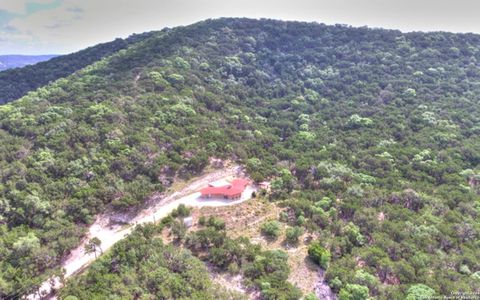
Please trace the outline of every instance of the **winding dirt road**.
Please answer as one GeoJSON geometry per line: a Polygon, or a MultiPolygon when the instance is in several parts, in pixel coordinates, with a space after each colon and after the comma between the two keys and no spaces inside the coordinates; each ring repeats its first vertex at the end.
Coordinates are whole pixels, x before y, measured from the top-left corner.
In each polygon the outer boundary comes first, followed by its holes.
{"type": "MultiPolygon", "coordinates": [[[[214,206],[226,206],[239,204],[251,198],[252,192],[256,191],[256,187],[249,185],[243,193],[241,198],[237,200],[215,199],[201,199],[198,190],[209,183],[217,181],[223,182],[228,181],[237,176],[242,176],[242,169],[238,166],[233,166],[208,173],[196,179],[177,192],[165,195],[157,194],[152,196],[153,201],[151,205],[142,210],[126,224],[122,225],[111,225],[111,215],[99,215],[94,223],[89,227],[88,234],[79,246],[72,251],[68,257],[61,265],[65,271],[65,279],[81,271],[94,261],[96,258],[94,253],[85,253],[84,248],[88,240],[95,237],[101,240],[101,250],[105,251],[112,247],[115,243],[124,238],[131,233],[135,226],[138,225],[161,220],[180,204],[193,207],[214,206]]],[[[56,299],[54,292],[63,286],[60,280],[57,276],[48,280],[43,283],[37,293],[26,296],[24,299],[56,299]]]]}

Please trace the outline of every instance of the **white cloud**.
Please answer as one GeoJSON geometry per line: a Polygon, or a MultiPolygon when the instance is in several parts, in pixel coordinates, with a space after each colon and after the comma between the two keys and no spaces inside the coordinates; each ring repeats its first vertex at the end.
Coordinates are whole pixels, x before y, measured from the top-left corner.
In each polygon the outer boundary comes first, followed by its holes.
{"type": "MultiPolygon", "coordinates": [[[[200,9],[199,5],[186,0],[178,0],[173,4],[162,1],[140,0],[133,1],[123,0],[81,0],[64,0],[60,6],[52,9],[38,11],[27,16],[11,20],[8,25],[18,33],[18,41],[37,41],[37,52],[42,52],[43,48],[47,46],[51,49],[58,49],[57,52],[70,52],[102,42],[110,41],[117,37],[125,37],[134,33],[160,29],[166,26],[172,26],[191,23],[207,17],[195,13],[193,18],[190,10],[200,9]],[[182,15],[182,11],[189,13],[182,15]]],[[[16,37],[10,35],[11,39],[16,37]]]]}
{"type": "Polygon", "coordinates": [[[4,11],[12,13],[16,13],[20,14],[25,12],[26,7],[26,3],[22,1],[9,0],[5,0],[5,3],[4,1],[0,2],[0,11],[4,11]]]}
{"type": "Polygon", "coordinates": [[[11,13],[19,14],[23,14],[26,13],[27,3],[31,3],[46,4],[51,3],[54,1],[52,0],[1,0],[0,3],[0,11],[5,11],[11,13]]]}

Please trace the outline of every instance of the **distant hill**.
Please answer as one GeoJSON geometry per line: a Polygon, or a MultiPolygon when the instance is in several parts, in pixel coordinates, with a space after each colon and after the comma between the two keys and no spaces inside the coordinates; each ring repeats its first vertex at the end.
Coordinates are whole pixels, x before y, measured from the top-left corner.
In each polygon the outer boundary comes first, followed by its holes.
{"type": "MultiPolygon", "coordinates": [[[[6,103],[24,96],[28,92],[36,89],[58,79],[69,75],[82,68],[131,45],[131,44],[151,36],[154,32],[133,35],[125,39],[116,39],[110,42],[99,44],[71,54],[55,57],[47,61],[44,61],[34,65],[28,65],[22,68],[8,69],[0,73],[0,104],[6,103]]],[[[0,64],[4,63],[0,56],[0,64]]]]}
{"type": "Polygon", "coordinates": [[[13,68],[23,67],[27,65],[32,65],[44,61],[46,61],[59,55],[0,55],[0,71],[2,71],[13,68]]]}

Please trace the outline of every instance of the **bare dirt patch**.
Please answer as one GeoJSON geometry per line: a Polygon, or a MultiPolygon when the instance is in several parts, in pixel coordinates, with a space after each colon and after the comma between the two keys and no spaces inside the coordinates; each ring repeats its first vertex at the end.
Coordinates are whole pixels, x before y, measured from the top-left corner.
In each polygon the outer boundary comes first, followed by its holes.
{"type": "Polygon", "coordinates": [[[301,289],[304,294],[312,293],[318,280],[318,273],[319,269],[308,257],[308,246],[304,244],[296,248],[292,248],[289,252],[289,263],[292,271],[289,277],[289,281],[296,286],[301,289]]]}
{"type": "Polygon", "coordinates": [[[258,233],[259,227],[265,220],[277,218],[278,213],[282,210],[275,205],[264,200],[259,199],[255,199],[251,201],[244,202],[233,207],[203,207],[199,209],[194,209],[192,212],[193,219],[196,220],[202,215],[208,218],[210,216],[216,216],[222,218],[225,222],[227,234],[231,237],[234,238],[242,236],[251,237],[256,236],[258,233]]]}
{"type": "Polygon", "coordinates": [[[243,276],[240,274],[233,275],[226,272],[220,272],[212,266],[207,264],[207,268],[209,272],[211,280],[224,288],[228,290],[245,296],[245,299],[255,300],[256,299],[260,299],[260,292],[255,289],[249,289],[244,286],[243,281],[243,276]]]}
{"type": "MultiPolygon", "coordinates": [[[[261,233],[260,227],[265,221],[278,219],[279,214],[283,209],[274,204],[262,198],[256,198],[251,201],[245,202],[235,206],[211,207],[204,207],[192,210],[192,214],[195,224],[202,215],[206,217],[215,216],[222,218],[225,222],[226,226],[227,235],[233,238],[240,237],[248,237],[252,243],[260,244],[262,248],[270,250],[281,249],[287,252],[289,257],[289,263],[291,270],[289,281],[300,289],[305,294],[314,292],[319,279],[319,268],[307,258],[308,242],[311,238],[311,234],[307,233],[300,237],[298,245],[286,245],[284,241],[285,237],[286,224],[282,223],[281,234],[278,239],[271,241],[264,238],[261,233]]],[[[217,282],[223,285],[228,282],[232,283],[234,290],[245,289],[242,285],[238,286],[239,283],[230,277],[224,278],[226,276],[232,276],[227,274],[216,274],[212,278],[217,282]]],[[[191,229],[196,230],[196,224],[191,229]]],[[[246,294],[250,297],[253,295],[246,294]]]]}

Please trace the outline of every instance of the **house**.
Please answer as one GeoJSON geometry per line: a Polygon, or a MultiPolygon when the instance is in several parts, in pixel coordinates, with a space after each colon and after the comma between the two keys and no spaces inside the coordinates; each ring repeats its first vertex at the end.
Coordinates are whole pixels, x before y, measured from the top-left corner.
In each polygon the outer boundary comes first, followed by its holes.
{"type": "Polygon", "coordinates": [[[200,190],[201,196],[206,198],[217,197],[222,197],[228,199],[236,199],[240,198],[247,185],[250,184],[250,181],[245,179],[239,178],[235,178],[237,179],[232,180],[230,184],[220,186],[216,186],[210,185],[200,190]]]}

